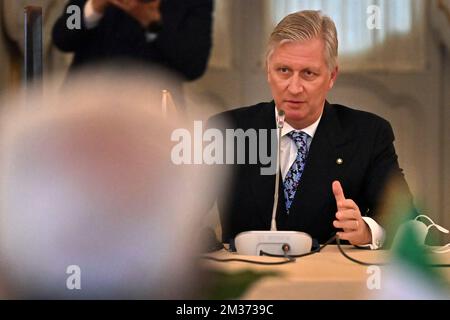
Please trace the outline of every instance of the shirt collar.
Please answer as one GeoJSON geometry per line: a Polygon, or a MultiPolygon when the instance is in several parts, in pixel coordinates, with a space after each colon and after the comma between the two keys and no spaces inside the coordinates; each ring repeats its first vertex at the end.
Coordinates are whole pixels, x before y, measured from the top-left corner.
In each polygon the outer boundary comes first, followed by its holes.
{"type": "MultiPolygon", "coordinates": [[[[288,122],[284,122],[284,125],[282,129],[281,134],[282,137],[286,135],[292,131],[297,131],[304,132],[310,136],[312,139],[314,136],[322,116],[323,112],[322,112],[318,119],[313,123],[307,127],[300,130],[298,130],[292,127],[288,122]]],[[[275,119],[277,119],[277,109],[275,106],[275,119]]]]}

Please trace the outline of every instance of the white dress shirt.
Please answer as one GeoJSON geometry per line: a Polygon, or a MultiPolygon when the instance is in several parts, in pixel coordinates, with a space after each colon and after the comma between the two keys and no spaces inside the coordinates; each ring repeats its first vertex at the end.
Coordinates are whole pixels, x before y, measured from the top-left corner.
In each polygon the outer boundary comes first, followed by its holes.
{"type": "MultiPolygon", "coordinates": [[[[284,126],[281,130],[280,159],[280,165],[283,182],[290,168],[294,162],[297,156],[297,148],[294,141],[287,135],[292,131],[304,132],[308,135],[307,140],[307,146],[308,152],[316,131],[322,116],[322,113],[319,118],[313,123],[307,127],[300,130],[294,129],[288,122],[284,122],[284,126]]],[[[367,223],[372,235],[372,243],[361,247],[367,247],[371,249],[379,249],[383,245],[385,238],[385,231],[375,220],[369,217],[361,217],[367,223]]],[[[277,116],[277,110],[275,107],[274,114],[275,114],[275,120],[277,116]]]]}

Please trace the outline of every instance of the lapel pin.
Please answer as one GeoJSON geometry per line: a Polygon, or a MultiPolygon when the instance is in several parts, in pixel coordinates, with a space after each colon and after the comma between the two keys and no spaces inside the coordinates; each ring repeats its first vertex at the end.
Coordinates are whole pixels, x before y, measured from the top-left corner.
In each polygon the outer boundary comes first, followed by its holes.
{"type": "Polygon", "coordinates": [[[341,165],[343,164],[343,159],[341,158],[337,158],[336,160],[336,164],[341,165]]]}

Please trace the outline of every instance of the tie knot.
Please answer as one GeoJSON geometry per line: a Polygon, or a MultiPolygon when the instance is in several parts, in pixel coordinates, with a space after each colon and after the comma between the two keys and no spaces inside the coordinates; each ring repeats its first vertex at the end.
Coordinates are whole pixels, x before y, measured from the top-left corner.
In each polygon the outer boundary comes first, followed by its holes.
{"type": "Polygon", "coordinates": [[[297,147],[298,148],[305,147],[307,143],[307,138],[308,136],[309,135],[304,132],[300,131],[292,131],[288,133],[288,136],[293,140],[297,147]]]}

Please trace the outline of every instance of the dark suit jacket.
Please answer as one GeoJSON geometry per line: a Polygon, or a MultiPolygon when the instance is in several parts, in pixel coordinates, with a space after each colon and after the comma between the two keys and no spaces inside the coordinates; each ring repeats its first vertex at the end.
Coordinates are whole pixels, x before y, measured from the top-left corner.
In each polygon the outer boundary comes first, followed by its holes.
{"type": "MultiPolygon", "coordinates": [[[[71,15],[66,13],[66,8],[53,27],[53,41],[60,50],[67,52],[74,52],[74,57],[71,69],[93,63],[119,59],[130,59],[143,62],[148,65],[157,65],[179,74],[186,79],[194,80],[204,73],[207,64],[211,46],[212,14],[213,5],[212,0],[163,0],[161,3],[162,27],[158,32],[158,38],[153,42],[146,43],[145,31],[136,20],[119,9],[113,6],[107,8],[98,26],[92,29],[86,29],[83,19],[81,29],[68,30],[66,22],[71,15]]],[[[67,6],[76,5],[81,8],[83,17],[85,4],[87,0],[70,0],[67,6]]]]}
{"type": "MultiPolygon", "coordinates": [[[[282,181],[280,178],[277,220],[278,230],[292,230],[305,232],[322,243],[329,239],[336,231],[332,224],[336,211],[336,205],[331,186],[334,180],[339,180],[343,187],[346,198],[351,198],[357,203],[363,215],[376,216],[381,194],[389,177],[396,175],[405,191],[410,194],[397,160],[397,156],[393,145],[394,135],[390,124],[385,120],[373,114],[326,102],[323,114],[310,147],[304,171],[289,213],[286,213],[282,181]],[[335,161],[339,158],[343,159],[341,166],[335,161]]],[[[229,192],[218,196],[218,203],[221,219],[224,242],[228,242],[240,232],[251,230],[269,230],[272,213],[275,175],[260,175],[260,164],[231,165],[231,181],[229,192]]],[[[210,126],[214,126],[220,121],[227,121],[226,128],[257,129],[275,129],[275,118],[274,103],[270,102],[233,110],[214,116],[210,121],[210,126]]]]}

